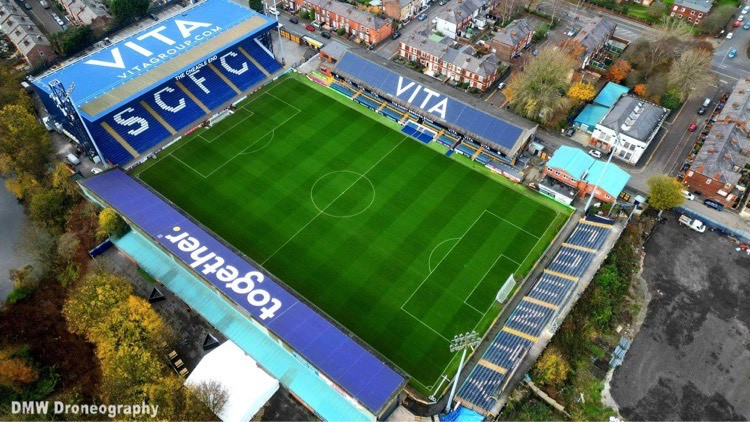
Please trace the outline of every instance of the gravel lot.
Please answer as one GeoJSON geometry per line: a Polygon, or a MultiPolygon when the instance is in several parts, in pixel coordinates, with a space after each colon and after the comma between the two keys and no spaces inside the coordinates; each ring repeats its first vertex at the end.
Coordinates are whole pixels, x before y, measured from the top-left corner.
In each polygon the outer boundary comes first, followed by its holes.
{"type": "Polygon", "coordinates": [[[652,297],[645,320],[622,365],[615,372],[612,384],[612,394],[619,406],[621,414],[629,420],[748,420],[750,416],[750,256],[735,251],[736,244],[711,232],[701,234],[677,225],[675,215],[668,215],[669,221],[658,226],[647,243],[643,275],[652,297]]]}

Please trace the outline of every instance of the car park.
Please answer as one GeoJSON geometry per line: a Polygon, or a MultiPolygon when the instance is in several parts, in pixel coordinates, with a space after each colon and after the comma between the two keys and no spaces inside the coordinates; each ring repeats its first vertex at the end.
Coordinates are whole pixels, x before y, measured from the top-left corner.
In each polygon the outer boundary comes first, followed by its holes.
{"type": "Polygon", "coordinates": [[[690,124],[687,129],[688,131],[693,132],[697,129],[697,127],[696,123],[690,123],[690,124]]]}
{"type": "Polygon", "coordinates": [[[419,15],[418,18],[419,21],[423,21],[429,16],[425,13],[423,13],[419,15]]]}
{"type": "Polygon", "coordinates": [[[307,31],[313,32],[315,31],[315,27],[309,24],[308,23],[305,27],[307,31]]]}
{"type": "Polygon", "coordinates": [[[723,209],[723,205],[715,201],[710,199],[707,199],[702,202],[708,207],[714,209],[718,211],[722,211],[723,209]]]}
{"type": "Polygon", "coordinates": [[[590,150],[589,153],[592,157],[599,158],[603,157],[601,151],[595,150],[590,150]]]}
{"type": "Polygon", "coordinates": [[[737,49],[735,48],[730,49],[730,50],[728,54],[728,58],[733,59],[737,54],[737,49]]]}
{"type": "Polygon", "coordinates": [[[328,32],[323,31],[322,33],[321,31],[321,36],[324,38],[329,39],[331,38],[331,34],[328,32]]]}
{"type": "Polygon", "coordinates": [[[299,20],[295,17],[291,17],[289,20],[290,23],[297,24],[299,23],[299,20]]]}

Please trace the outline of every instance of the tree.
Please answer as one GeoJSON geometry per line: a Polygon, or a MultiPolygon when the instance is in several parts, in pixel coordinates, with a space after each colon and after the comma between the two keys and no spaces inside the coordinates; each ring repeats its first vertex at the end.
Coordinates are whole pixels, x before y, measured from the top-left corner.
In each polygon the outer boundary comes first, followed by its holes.
{"type": "Polygon", "coordinates": [[[648,94],[647,88],[645,84],[639,84],[634,87],[634,93],[638,96],[645,99],[648,94]]]}
{"type": "Polygon", "coordinates": [[[41,279],[50,272],[57,260],[56,237],[51,234],[46,228],[36,224],[28,224],[23,230],[19,246],[20,250],[27,256],[33,259],[34,272],[37,278],[41,279]]]}
{"type": "Polygon", "coordinates": [[[631,69],[630,64],[625,60],[620,59],[612,65],[606,75],[606,79],[613,82],[618,83],[627,77],[631,69]]]}
{"type": "Polygon", "coordinates": [[[13,269],[9,271],[9,277],[13,284],[16,289],[33,290],[37,286],[39,282],[39,278],[35,274],[33,265],[27,265],[18,269],[13,269]]]}
{"type": "Polygon", "coordinates": [[[316,13],[315,9],[312,9],[312,7],[309,11],[309,18],[311,21],[315,21],[316,17],[316,13]]]}
{"type": "Polygon", "coordinates": [[[59,42],[59,47],[63,54],[70,55],[77,53],[90,45],[96,39],[93,31],[89,25],[83,25],[81,26],[72,26],[57,35],[59,42]]]}
{"type": "Polygon", "coordinates": [[[684,53],[678,58],[672,62],[668,75],[669,86],[673,88],[680,93],[680,102],[684,101],[689,97],[693,90],[699,87],[702,88],[708,85],[714,81],[714,77],[711,69],[712,59],[712,55],[708,52],[704,50],[690,49],[684,53]]]}
{"type": "Polygon", "coordinates": [[[87,275],[71,293],[63,308],[63,314],[71,332],[87,336],[90,330],[95,326],[118,305],[126,300],[132,291],[132,287],[123,279],[107,273],[96,273],[87,275]]]}
{"type": "Polygon", "coordinates": [[[538,377],[538,384],[545,386],[552,386],[554,387],[562,385],[571,369],[570,365],[565,359],[559,349],[553,346],[549,346],[544,352],[535,365],[535,370],[538,377]]]}
{"type": "Polygon", "coordinates": [[[667,175],[658,175],[650,177],[647,182],[650,189],[648,202],[651,206],[660,211],[670,209],[679,206],[684,202],[685,198],[682,193],[683,187],[675,178],[667,175]]]}
{"type": "Polygon", "coordinates": [[[54,233],[61,232],[69,211],[70,202],[69,197],[62,192],[55,189],[43,189],[32,195],[29,203],[29,214],[32,219],[38,223],[44,225],[54,233]]]}
{"type": "Polygon", "coordinates": [[[15,356],[17,351],[12,348],[6,348],[0,350],[0,385],[9,388],[17,390],[21,388],[23,384],[29,384],[36,381],[39,377],[38,371],[26,360],[19,357],[15,356]]]}
{"type": "Polygon", "coordinates": [[[249,0],[249,7],[253,10],[257,12],[262,13],[263,11],[263,5],[262,0],[249,0]]]}
{"type": "Polygon", "coordinates": [[[37,180],[43,180],[46,172],[49,159],[52,149],[48,133],[37,121],[35,117],[24,105],[16,104],[7,104],[0,109],[0,170],[10,171],[18,175],[27,174],[37,180]]]}
{"type": "Polygon", "coordinates": [[[99,221],[98,236],[101,238],[105,238],[109,236],[119,237],[128,232],[129,228],[127,224],[113,208],[105,208],[99,215],[99,221]]]}
{"type": "Polygon", "coordinates": [[[197,385],[193,385],[189,387],[193,395],[210,409],[215,415],[219,415],[225,406],[229,396],[229,391],[222,383],[216,380],[212,380],[208,381],[203,381],[197,385]]]}
{"type": "Polygon", "coordinates": [[[69,261],[73,259],[78,252],[80,246],[80,242],[77,235],[74,233],[69,232],[65,232],[58,238],[57,245],[57,251],[58,255],[61,259],[65,261],[69,261]]]}
{"type": "Polygon", "coordinates": [[[0,104],[16,104],[21,97],[29,97],[20,87],[21,82],[24,80],[24,74],[14,69],[10,61],[4,61],[0,62],[0,84],[0,104]]]}
{"type": "Polygon", "coordinates": [[[666,91],[660,98],[660,104],[665,107],[671,110],[675,110],[679,108],[682,103],[681,99],[683,95],[678,91],[673,88],[666,91]]]}
{"type": "Polygon", "coordinates": [[[530,59],[521,73],[515,75],[509,83],[507,94],[510,105],[516,112],[534,120],[539,120],[546,123],[550,122],[557,113],[567,109],[570,101],[565,95],[569,86],[569,77],[577,63],[563,51],[550,48],[542,48],[536,57],[530,59]]]}
{"type": "Polygon", "coordinates": [[[566,95],[572,99],[578,101],[589,101],[594,98],[596,93],[595,88],[592,84],[585,82],[579,82],[572,84],[566,95]]]}
{"type": "Polygon", "coordinates": [[[706,18],[701,21],[700,26],[701,31],[708,34],[712,34],[717,33],[722,30],[730,19],[734,14],[736,9],[733,5],[725,4],[715,8],[706,18]]]}
{"type": "Polygon", "coordinates": [[[120,26],[126,25],[146,15],[150,4],[149,0],[112,0],[109,5],[109,9],[114,18],[115,25],[120,26]]]}
{"type": "Polygon", "coordinates": [[[657,19],[665,15],[668,9],[668,7],[665,3],[661,2],[653,2],[648,9],[648,13],[652,18],[657,19]]]}

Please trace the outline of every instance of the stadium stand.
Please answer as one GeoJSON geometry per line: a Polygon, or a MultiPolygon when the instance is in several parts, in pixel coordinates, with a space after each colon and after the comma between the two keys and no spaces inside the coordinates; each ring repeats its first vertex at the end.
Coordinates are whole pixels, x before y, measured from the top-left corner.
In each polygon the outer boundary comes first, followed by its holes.
{"type": "Polygon", "coordinates": [[[408,110],[409,116],[414,120],[437,131],[448,130],[462,135],[475,141],[477,145],[482,145],[501,152],[490,157],[512,164],[535,133],[536,126],[519,121],[510,122],[491,115],[417,83],[351,51],[346,51],[331,71],[339,84],[349,84],[357,89],[365,88],[403,110],[408,110]]]}
{"type": "Polygon", "coordinates": [[[464,382],[459,389],[456,398],[461,405],[486,416],[491,415],[511,376],[531,348],[570,298],[577,280],[586,270],[611,231],[612,221],[595,217],[587,217],[580,220],[573,232],[569,235],[558,253],[550,264],[534,282],[529,292],[519,303],[464,382]]]}
{"type": "MultiPolygon", "coordinates": [[[[405,378],[310,306],[298,298],[263,270],[241,256],[120,169],[114,169],[80,182],[84,193],[98,204],[110,206],[117,210],[137,232],[154,245],[154,250],[164,250],[171,262],[176,263],[192,277],[202,280],[201,284],[222,298],[233,312],[238,312],[255,327],[263,327],[267,342],[277,345],[281,342],[285,347],[264,352],[248,347],[244,350],[258,361],[271,365],[265,369],[278,377],[279,381],[292,391],[308,389],[309,385],[296,385],[295,381],[313,375],[326,390],[320,394],[337,394],[343,403],[354,403],[358,411],[368,410],[373,421],[397,405],[398,394],[406,382],[405,378]],[[239,275],[258,271],[260,281],[248,292],[243,286],[238,290],[233,282],[216,278],[224,269],[212,273],[197,270],[194,257],[179,245],[186,236],[204,248],[222,265],[233,266],[236,280],[239,275]],[[279,373],[282,358],[268,355],[282,352],[304,363],[304,367],[293,372],[279,373]],[[299,370],[308,371],[304,374],[295,375],[299,370]],[[253,356],[254,350],[263,356],[253,356]]],[[[242,344],[241,324],[227,324],[226,317],[218,317],[215,312],[216,306],[203,307],[212,315],[203,315],[208,319],[215,318],[214,325],[227,326],[224,334],[242,344]]],[[[176,294],[183,293],[188,301],[195,298],[186,292],[175,290],[176,294]]],[[[342,419],[340,414],[332,419],[342,419]]]]}
{"type": "Polygon", "coordinates": [[[412,121],[408,121],[406,125],[402,128],[402,132],[426,144],[430,143],[435,135],[435,133],[428,129],[412,121]]]}
{"type": "Polygon", "coordinates": [[[247,91],[281,68],[270,49],[270,33],[278,22],[229,0],[208,0],[181,11],[179,15],[157,22],[137,33],[31,80],[52,118],[62,124],[69,133],[84,146],[91,158],[98,156],[110,165],[123,165],[220,108],[233,98],[247,91]],[[58,82],[69,92],[66,96],[51,87],[58,82]],[[80,119],[81,125],[76,125],[70,117],[80,119]],[[65,106],[66,97],[70,100],[72,107],[65,106]]]}

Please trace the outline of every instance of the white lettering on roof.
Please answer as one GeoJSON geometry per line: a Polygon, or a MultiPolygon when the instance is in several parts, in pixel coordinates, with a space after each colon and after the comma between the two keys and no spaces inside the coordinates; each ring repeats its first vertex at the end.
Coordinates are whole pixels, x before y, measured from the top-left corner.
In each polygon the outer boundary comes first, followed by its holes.
{"type": "MultiPolygon", "coordinates": [[[[406,101],[411,105],[421,91],[427,94],[419,106],[419,108],[445,119],[447,112],[448,98],[446,97],[439,101],[435,102],[430,106],[430,100],[434,97],[437,101],[441,96],[441,94],[428,88],[426,88],[420,85],[416,85],[416,87],[406,101]]],[[[404,86],[404,78],[399,75],[396,91],[396,96],[398,97],[407,92],[415,86],[415,82],[411,81],[404,86]]]]}

